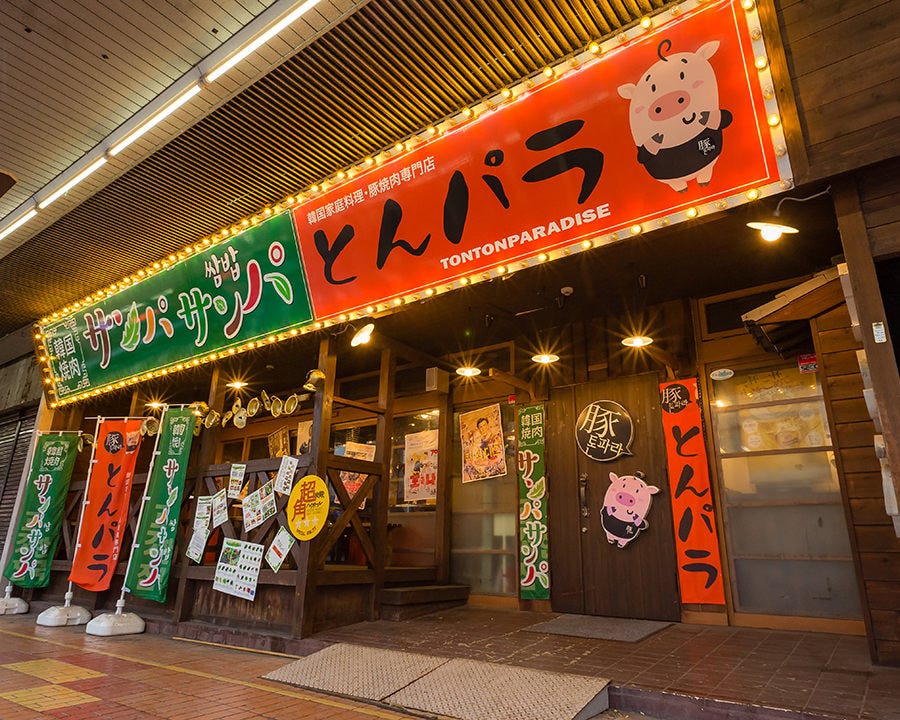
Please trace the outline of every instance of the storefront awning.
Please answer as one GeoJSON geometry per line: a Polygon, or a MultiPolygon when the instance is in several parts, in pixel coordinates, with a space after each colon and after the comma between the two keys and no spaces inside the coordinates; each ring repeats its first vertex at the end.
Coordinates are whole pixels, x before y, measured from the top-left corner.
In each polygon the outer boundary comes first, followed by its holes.
{"type": "Polygon", "coordinates": [[[742,315],[744,325],[760,346],[768,352],[774,352],[785,358],[811,348],[812,343],[809,325],[809,320],[834,308],[845,301],[837,267],[831,267],[817,274],[809,280],[779,293],[773,300],[742,315]]]}

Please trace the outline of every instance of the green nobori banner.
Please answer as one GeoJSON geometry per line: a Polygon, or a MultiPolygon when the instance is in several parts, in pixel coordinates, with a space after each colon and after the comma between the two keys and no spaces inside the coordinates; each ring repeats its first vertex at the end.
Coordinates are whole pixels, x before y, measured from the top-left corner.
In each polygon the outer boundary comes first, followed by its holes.
{"type": "Polygon", "coordinates": [[[44,587],[49,583],[51,565],[58,542],[68,489],[77,454],[78,432],[39,434],[22,505],[22,509],[13,543],[13,549],[3,574],[12,582],[20,587],[31,588],[44,587]]]}
{"type": "Polygon", "coordinates": [[[109,297],[42,328],[46,340],[57,397],[62,399],[162,368],[171,367],[310,322],[312,317],[309,295],[291,216],[286,212],[181,261],[109,297]]]}
{"type": "Polygon", "coordinates": [[[159,440],[144,499],[144,506],[124,585],[127,591],[138,597],[164,603],[176,536],[184,484],[195,424],[198,420],[191,408],[175,408],[167,411],[163,417],[159,440]]]}
{"type": "Polygon", "coordinates": [[[517,407],[517,422],[518,450],[517,454],[519,493],[520,599],[549,599],[549,569],[547,483],[545,473],[544,442],[545,417],[542,403],[517,407]]]}

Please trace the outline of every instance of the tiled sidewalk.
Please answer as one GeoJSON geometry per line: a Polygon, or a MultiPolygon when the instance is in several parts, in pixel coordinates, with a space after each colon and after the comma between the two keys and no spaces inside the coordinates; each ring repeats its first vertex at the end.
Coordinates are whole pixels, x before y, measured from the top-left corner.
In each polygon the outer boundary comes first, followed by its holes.
{"type": "MultiPolygon", "coordinates": [[[[855,718],[859,720],[900,720],[900,669],[871,665],[864,638],[822,634],[676,624],[634,644],[529,632],[524,630],[555,615],[472,608],[460,608],[408,621],[363,623],[319,634],[315,641],[339,642],[514,665],[612,679],[611,707],[644,712],[666,720],[702,718],[706,720],[812,720],[816,718],[855,718]]],[[[249,652],[180,641],[153,634],[107,638],[88,637],[82,628],[45,628],[34,625],[34,615],[0,617],[0,720],[72,719],[139,720],[399,720],[411,717],[385,708],[304,690],[261,679],[264,674],[290,663],[293,657],[249,652]]],[[[604,717],[627,717],[611,711],[604,717]]]]}
{"type": "Polygon", "coordinates": [[[144,635],[101,638],[85,635],[83,627],[44,628],[35,625],[35,615],[0,616],[0,720],[296,720],[405,720],[410,717],[377,706],[314,693],[261,679],[261,675],[289,663],[294,658],[248,652],[173,640],[162,636],[144,635]]]}
{"type": "Polygon", "coordinates": [[[360,644],[610,678],[614,687],[611,706],[648,712],[669,719],[701,717],[783,717],[787,720],[808,717],[855,718],[870,720],[900,720],[900,668],[874,667],[869,659],[865,638],[827,634],[675,624],[637,643],[618,642],[527,632],[523,629],[556,615],[465,607],[406,621],[363,623],[319,634],[319,640],[360,644]],[[739,707],[718,703],[714,709],[704,698],[739,703],[739,707]],[[773,709],[794,711],[780,714],[773,709]]]}

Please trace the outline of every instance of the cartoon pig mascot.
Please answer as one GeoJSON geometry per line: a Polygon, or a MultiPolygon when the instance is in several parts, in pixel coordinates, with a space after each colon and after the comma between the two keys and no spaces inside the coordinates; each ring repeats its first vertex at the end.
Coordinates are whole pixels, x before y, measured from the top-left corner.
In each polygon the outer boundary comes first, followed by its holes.
{"type": "Polygon", "coordinates": [[[671,40],[663,39],[656,50],[660,60],[650,67],[637,84],[626,83],[618,87],[618,94],[630,100],[629,115],[631,132],[638,149],[638,160],[651,176],[679,192],[687,192],[689,180],[696,180],[701,187],[710,184],[715,163],[722,151],[723,131],[732,121],[731,112],[719,108],[717,80],[709,60],[718,49],[719,41],[706,42],[697,51],[663,55],[671,49],[671,40]]]}
{"type": "Polygon", "coordinates": [[[652,500],[651,496],[659,492],[657,487],[645,484],[642,472],[635,472],[634,475],[620,476],[610,472],[611,485],[606,492],[601,513],[601,522],[610,544],[617,544],[620,549],[634,539],[640,532],[649,526],[645,519],[652,500]]]}

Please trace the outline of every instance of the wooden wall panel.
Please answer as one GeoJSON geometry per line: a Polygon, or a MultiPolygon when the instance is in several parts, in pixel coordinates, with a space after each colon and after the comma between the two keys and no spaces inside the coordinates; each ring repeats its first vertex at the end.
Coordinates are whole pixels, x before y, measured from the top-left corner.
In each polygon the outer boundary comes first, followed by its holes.
{"type": "Polygon", "coordinates": [[[808,168],[797,175],[799,184],[879,162],[895,156],[900,142],[900,123],[895,122],[900,112],[900,66],[896,61],[900,44],[900,17],[890,0],[822,0],[816,3],[798,0],[776,0],[779,23],[802,131],[806,144],[808,168]]]}
{"type": "Polygon", "coordinates": [[[884,259],[900,255],[900,160],[893,159],[857,174],[857,185],[873,258],[884,259]]]}
{"type": "Polygon", "coordinates": [[[850,331],[851,321],[845,304],[811,321],[816,348],[819,358],[836,456],[862,599],[864,618],[873,659],[885,663],[900,663],[900,538],[896,537],[891,519],[886,513],[880,465],[873,444],[874,428],[862,396],[863,384],[858,364],[845,361],[862,347],[850,331]]]}

